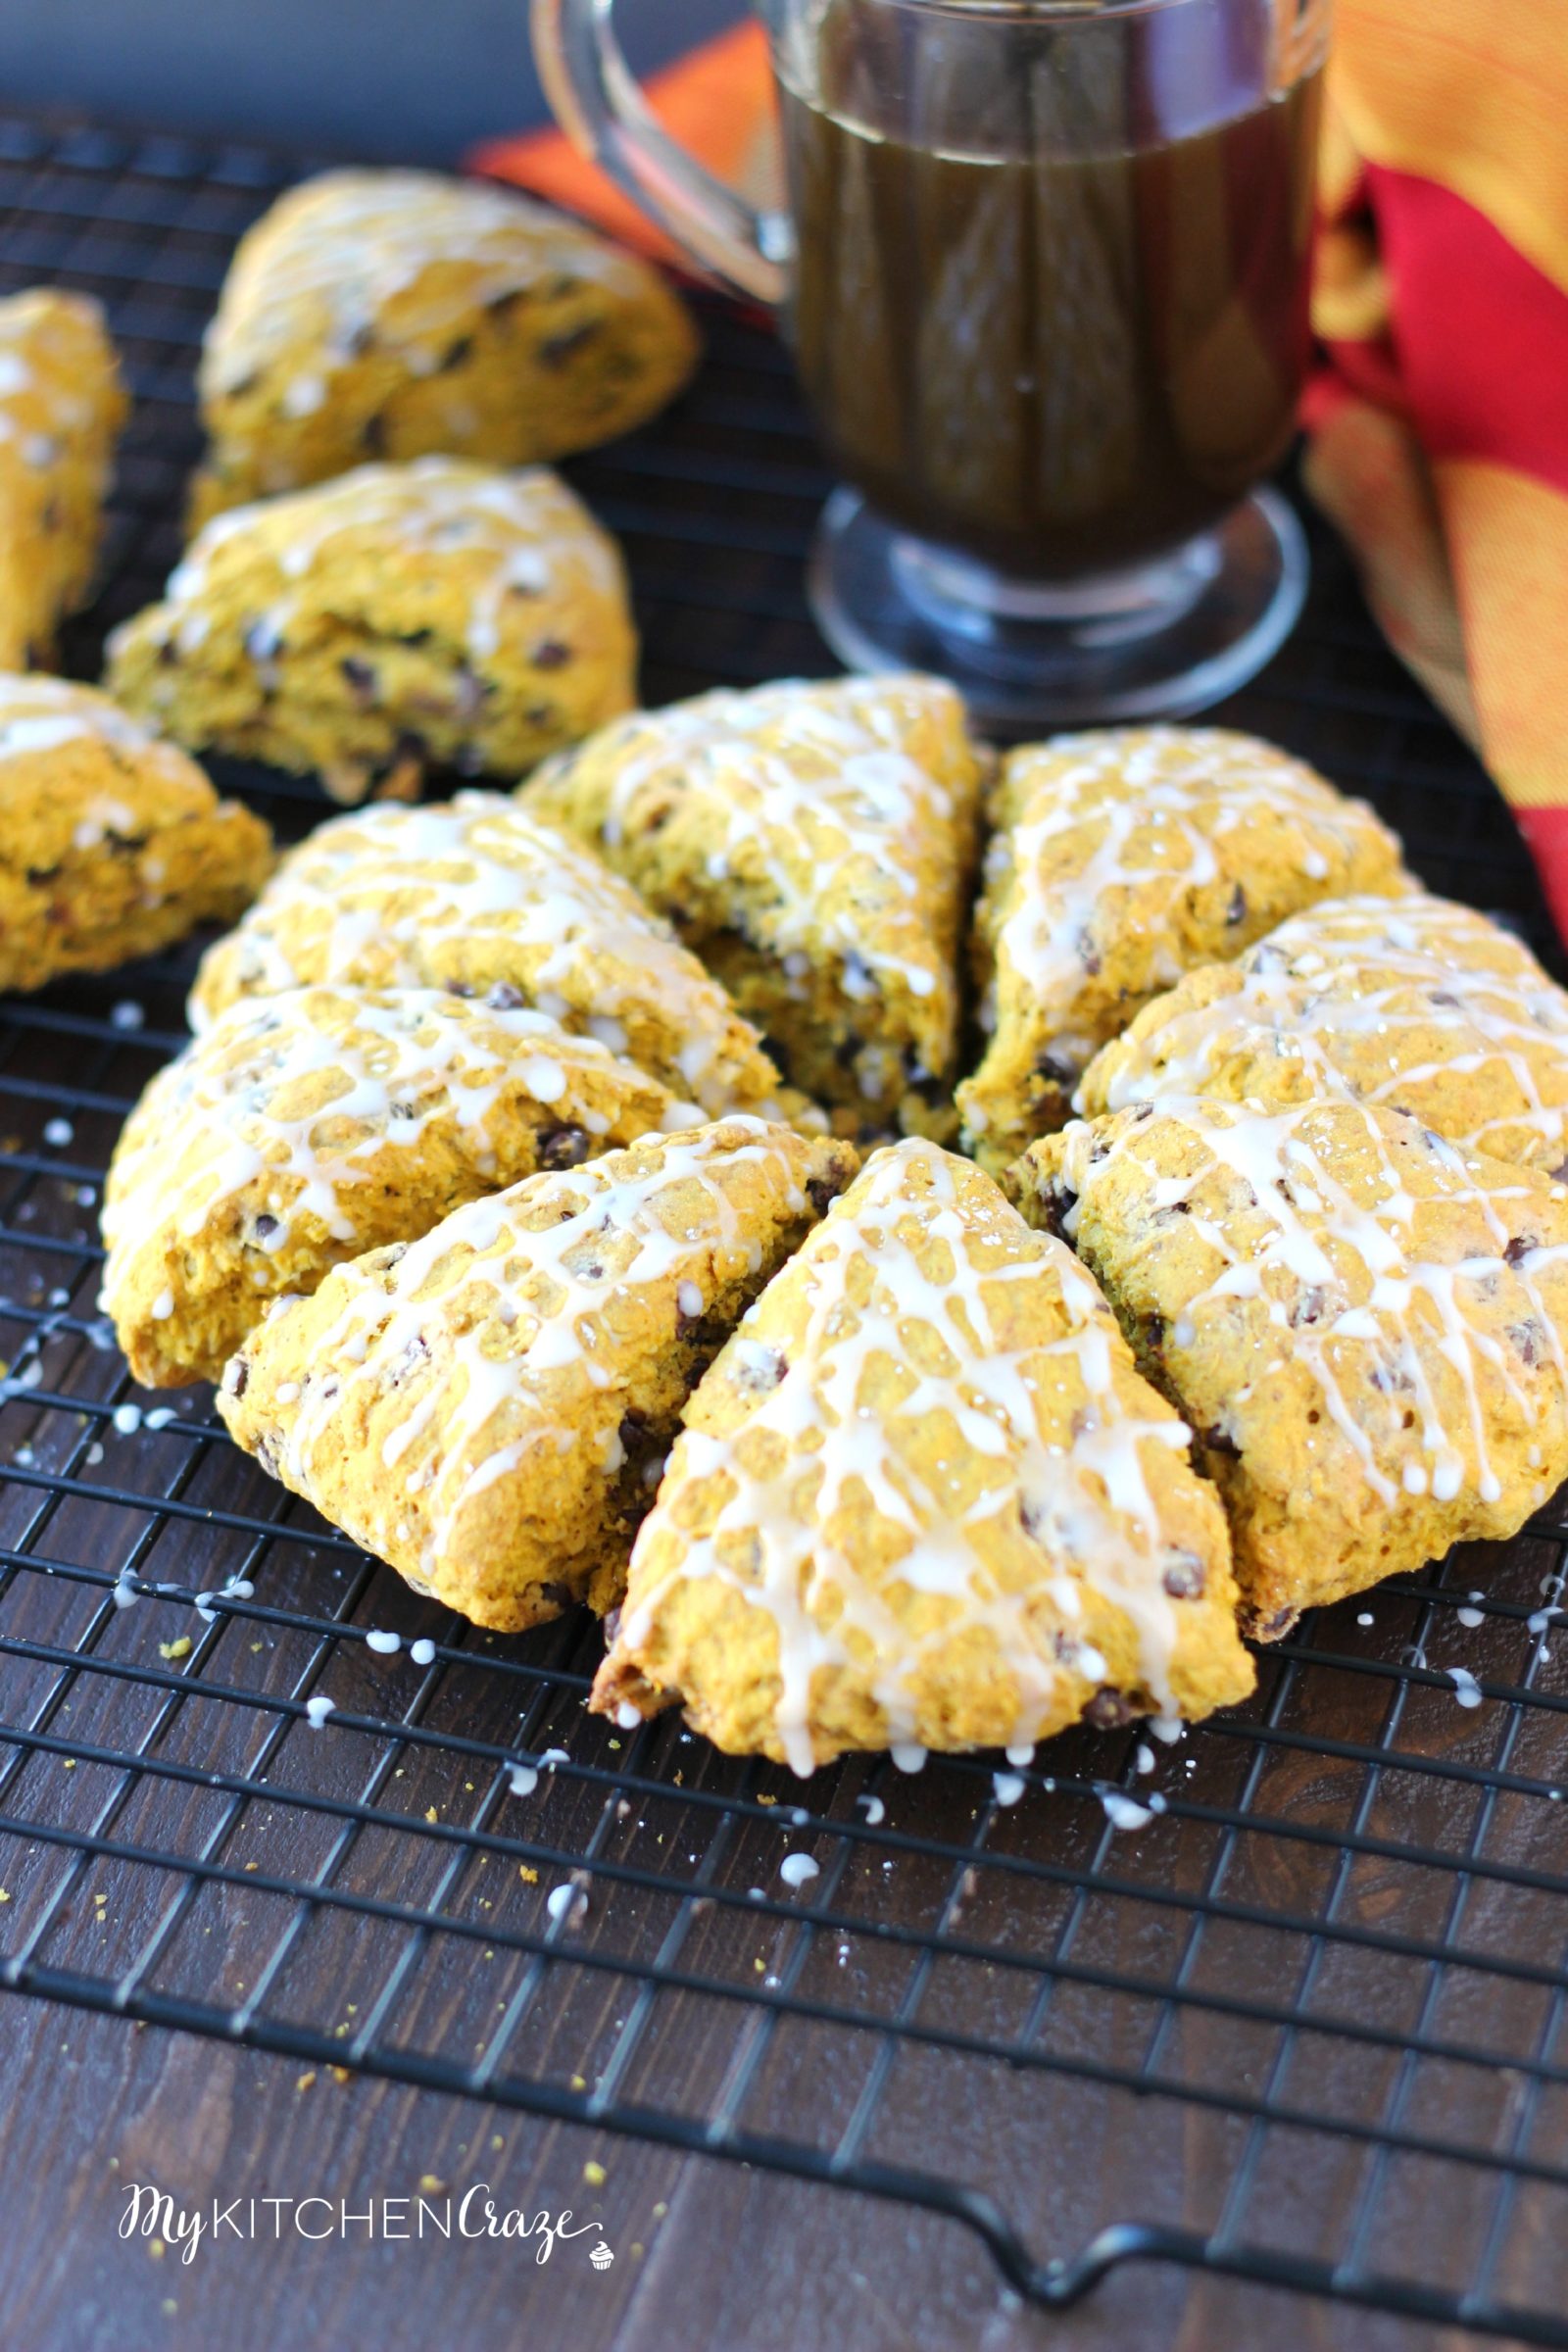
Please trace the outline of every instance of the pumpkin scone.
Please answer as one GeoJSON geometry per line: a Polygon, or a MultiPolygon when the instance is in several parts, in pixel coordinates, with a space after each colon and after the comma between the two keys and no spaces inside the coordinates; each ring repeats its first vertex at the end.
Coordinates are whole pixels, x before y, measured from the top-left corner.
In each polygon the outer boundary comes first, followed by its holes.
{"type": "Polygon", "coordinates": [[[235,802],[220,801],[204,771],[177,747],[157,741],[145,727],[97,691],[47,675],[0,675],[0,988],[30,991],[65,972],[107,969],[169,946],[205,920],[233,921],[261,886],[271,864],[271,836],[263,820],[235,802]]]}
{"type": "Polygon", "coordinates": [[[356,803],[374,785],[411,798],[427,763],[515,779],[547,753],[568,744],[633,704],[636,647],[619,549],[567,487],[544,467],[511,473],[440,457],[403,466],[368,466],[318,487],[221,514],[203,529],[168,582],[165,600],[130,618],[109,641],[109,683],[120,698],[194,750],[215,749],[319,775],[332,798],[356,803]]]}
{"type": "Polygon", "coordinates": [[[1109,1726],[1144,1713],[1198,1717],[1251,1690],[1253,1668],[1238,1638],[1228,1538],[1217,1496],[1188,1464],[1189,1430],[1142,1378],[1098,1288],[1061,1243],[1031,1232],[989,1176],[920,1138],[880,1151],[744,1319],[692,1398],[655,1506],[636,1539],[625,1600],[593,1693],[600,1711],[645,1713],[678,1697],[691,1723],[726,1751],[765,1753],[805,1773],[844,1751],[911,1742],[940,1750],[1032,1742],[1082,1718],[1109,1726]]]}
{"type": "Polygon", "coordinates": [[[554,460],[624,432],[656,414],[689,377],[698,354],[690,314],[652,266],[564,216],[500,188],[410,170],[330,172],[288,190],[241,240],[205,341],[198,391],[211,448],[192,499],[197,522],[222,508],[318,482],[370,460],[405,461],[440,452],[510,466],[554,460]]]}
{"type": "Polygon", "coordinates": [[[84,603],[92,583],[116,442],[128,407],[100,306],[86,296],[38,288],[0,300],[0,670],[18,670],[50,659],[58,620],[84,603]]]}
{"type": "Polygon", "coordinates": [[[585,1598],[602,1612],[620,1598],[632,1531],[647,1508],[685,1399],[735,1322],[855,1171],[854,1148],[742,1117],[632,1146],[568,1172],[542,1174],[458,1210],[418,1241],[372,1252],[331,1272],[311,1299],[282,1298],[225,1370],[218,1401],[232,1434],[266,1468],[407,1579],[488,1628],[519,1630],[585,1598]]]}
{"type": "Polygon", "coordinates": [[[522,790],[523,805],[549,820],[572,827],[668,917],[766,1038],[793,1083],[842,1113],[836,1124],[862,1135],[901,1126],[924,1132],[951,1104],[959,1011],[956,968],[973,860],[979,763],[956,692],[941,681],[914,675],[774,684],[749,692],[720,691],[617,721],[545,766],[522,790]]]}
{"type": "Polygon", "coordinates": [[[507,796],[476,792],[425,808],[385,804],[327,821],[288,854],[245,921],[203,958],[189,1006],[197,1030],[233,1003],[317,983],[369,987],[436,987],[475,996],[503,990],[629,1057],[675,1092],[712,1113],[755,1106],[774,1097],[779,1075],[723,990],[626,884],[573,838],[532,820],[507,796]]]}
{"type": "Polygon", "coordinates": [[[987,1050],[979,1069],[956,1090],[966,1143],[986,1166],[999,1170],[1035,1137],[1061,1124],[1086,1064],[1148,1002],[1199,964],[1230,960],[1284,918],[1326,897],[1405,890],[1398,843],[1363,803],[1343,797],[1313,770],[1269,744],[1222,730],[1156,727],[1097,731],[1017,749],[1004,761],[990,808],[996,829],[987,852],[973,946],[987,1050]]]}
{"type": "Polygon", "coordinates": [[[1037,1143],[1007,1176],[1030,1221],[1064,1234],[1103,1287],[1146,1372],[1197,1430],[1196,1459],[1224,1494],[1249,1626],[1264,1640],[1282,1634],[1300,1612],[1439,1556],[1459,1540],[1508,1538],[1568,1475],[1568,1191],[1543,1174],[1454,1147],[1403,1113],[1339,1100],[1269,1112],[1198,1099],[1139,1105],[1037,1143]]]}
{"type": "Polygon", "coordinates": [[[678,1118],[667,1090],[592,1039],[569,1034],[546,1014],[429,990],[379,992],[320,987],[234,1005],[155,1077],[123,1128],[106,1182],[102,1227],[108,1251],[102,1298],[137,1380],[155,1387],[215,1378],[276,1296],[314,1292],[332,1265],[398,1240],[416,1238],[463,1202],[545,1169],[568,1167],[678,1118]]]}
{"type": "Polygon", "coordinates": [[[1421,893],[1395,900],[1361,896],[1326,903],[1279,926],[1232,965],[1201,967],[1145,1008],[1124,1035],[1101,1051],[1086,1072],[1074,1105],[1087,1116],[1162,1097],[1201,1095],[1276,1107],[1336,1094],[1405,1110],[1453,1143],[1560,1177],[1568,1172],[1568,999],[1522,943],[1471,908],[1421,893]]]}

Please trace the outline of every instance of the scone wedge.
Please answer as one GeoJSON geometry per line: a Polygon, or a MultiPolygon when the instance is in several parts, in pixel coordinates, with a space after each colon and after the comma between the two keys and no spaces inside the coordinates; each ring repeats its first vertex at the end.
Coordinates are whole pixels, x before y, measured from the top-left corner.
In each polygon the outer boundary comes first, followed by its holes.
{"type": "Polygon", "coordinates": [[[1199,1099],[1139,1105],[1036,1144],[1007,1178],[1031,1221],[1065,1235],[1103,1287],[1146,1372],[1197,1430],[1197,1460],[1223,1492],[1250,1629],[1265,1640],[1285,1632],[1299,1612],[1426,1562],[1461,1540],[1510,1537],[1568,1475],[1568,1190],[1540,1173],[1458,1149],[1403,1113],[1335,1100],[1271,1112],[1199,1099]]]}
{"type": "Polygon", "coordinates": [[[369,987],[437,987],[471,996],[505,992],[629,1056],[676,1093],[713,1114],[770,1102],[780,1081],[758,1037],[717,983],[626,884],[573,838],[534,822],[506,796],[466,792],[450,804],[412,808],[390,803],[328,821],[288,854],[248,918],[205,956],[191,999],[192,1027],[200,1029],[230,1004],[317,983],[369,987]]]}
{"type": "Polygon", "coordinates": [[[1254,1674],[1238,1637],[1228,1540],[1218,1497],[1188,1464],[1189,1430],[1141,1377],[1097,1286],[1062,1244],[1030,1231],[989,1176],[926,1140],[880,1151],[741,1324],[693,1397],[655,1506],[636,1540],[626,1599],[593,1692],[599,1710],[646,1712],[679,1698],[691,1723],[726,1751],[766,1753],[804,1773],[845,1751],[914,1742],[938,1750],[1032,1742],[1084,1717],[1108,1726],[1148,1712],[1198,1717],[1249,1693],[1254,1674]]]}
{"type": "Polygon", "coordinates": [[[618,549],[570,490],[544,467],[509,472],[439,457],[404,466],[368,466],[313,488],[230,511],[206,525],[169,580],[164,600],[127,620],[110,639],[108,685],[122,701],[193,750],[217,750],[318,775],[332,798],[357,804],[372,787],[412,798],[427,765],[516,778],[542,758],[632,705],[637,648],[618,549]]]}
{"type": "Polygon", "coordinates": [[[271,837],[266,822],[238,803],[220,800],[202,768],[95,690],[44,675],[0,675],[0,988],[31,990],[66,972],[104,970],[163,949],[207,920],[232,921],[261,888],[272,862],[271,837]]]}
{"type": "Polygon", "coordinates": [[[651,1138],[568,1172],[542,1175],[460,1209],[417,1242],[373,1252],[330,1273],[312,1298],[280,1300],[225,1370],[218,1401],[232,1435],[272,1473],[410,1581],[486,1627],[516,1631],[582,1599],[604,1611],[620,1597],[631,1535],[649,1502],[684,1402],[735,1321],[855,1171],[852,1147],[739,1117],[668,1139],[651,1138]]]}
{"type": "Polygon", "coordinates": [[[689,376],[699,348],[689,313],[652,266],[576,221],[502,187],[408,170],[335,170],[289,189],[242,238],[205,342],[198,390],[211,447],[193,498],[197,522],[221,509],[324,479],[375,458],[401,462],[445,452],[508,466],[552,460],[624,432],[658,412],[689,376]]]}
{"type": "Polygon", "coordinates": [[[1000,1170],[1032,1139],[1062,1124],[1075,1087],[1092,1055],[1149,1002],[1196,965],[1230,960],[1284,918],[1325,897],[1406,890],[1398,843],[1364,803],[1345,798],[1313,770],[1270,744],[1221,730],[1154,727],[1105,730],[1020,748],[1007,757],[992,799],[993,832],[975,922],[975,973],[989,1041],[982,1064],[956,1091],[966,1143],[987,1167],[1000,1170]]]}
{"type": "Polygon", "coordinates": [[[1090,1063],[1075,1107],[1090,1117],[1140,1101],[1196,1095],[1277,1107],[1337,1094],[1407,1112],[1458,1146],[1557,1176],[1568,1173],[1568,998],[1521,942],[1470,907],[1419,893],[1398,898],[1354,897],[1323,904],[1280,925],[1231,965],[1201,966],[1150,1005],[1090,1063]]]}
{"type": "Polygon", "coordinates": [[[956,967],[973,860],[981,764],[957,694],[942,680],[914,675],[784,682],[746,692],[719,691],[618,720],[537,771],[519,797],[538,817],[575,830],[669,919],[767,1039],[791,1081],[836,1112],[846,1132],[926,1131],[951,1108],[959,1014],[956,967]]]}
{"type": "Polygon", "coordinates": [[[312,1293],[333,1265],[398,1240],[416,1239],[462,1203],[544,1169],[570,1167],[664,1125],[690,1124],[665,1088],[593,1039],[572,1035],[543,1013],[431,990],[376,991],[318,987],[235,1004],[154,1078],[124,1126],[106,1182],[102,1228],[108,1249],[102,1298],[136,1379],[154,1387],[214,1378],[277,1296],[312,1293]]]}
{"type": "Polygon", "coordinates": [[[92,583],[115,447],[128,405],[101,309],[93,299],[53,288],[38,288],[0,299],[0,670],[20,669],[49,661],[59,620],[85,602],[92,583]]]}

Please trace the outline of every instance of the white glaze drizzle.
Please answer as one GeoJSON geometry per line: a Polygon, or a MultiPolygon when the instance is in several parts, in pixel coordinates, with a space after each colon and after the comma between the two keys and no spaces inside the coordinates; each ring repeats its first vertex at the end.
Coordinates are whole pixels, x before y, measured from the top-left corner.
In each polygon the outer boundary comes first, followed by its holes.
{"type": "Polygon", "coordinates": [[[1183,1004],[1179,991],[1168,1016],[1143,1039],[1126,1036],[1113,1049],[1104,1105],[1113,1111],[1139,1100],[1202,1095],[1225,1063],[1261,1058],[1294,1063],[1299,1095],[1353,1094],[1358,1100],[1433,1114],[1417,1097],[1437,1079],[1485,1073],[1504,1094],[1494,1114],[1448,1141],[1512,1160],[1523,1156],[1515,1130],[1536,1138],[1554,1166],[1568,1156],[1568,1000],[1521,944],[1470,908],[1421,893],[1395,900],[1363,896],[1326,902],[1277,927],[1231,966],[1240,984],[1205,1005],[1183,1004]]]}
{"type": "Polygon", "coordinates": [[[236,1195],[271,1225],[256,1235],[256,1246],[277,1255],[301,1242],[307,1219],[317,1219],[339,1245],[363,1234],[353,1196],[369,1181],[388,1182],[384,1153],[416,1149],[434,1123],[449,1131],[446,1150],[493,1179],[497,1164],[491,1122],[497,1108],[521,1096],[550,1106],[552,1121],[603,1137],[611,1127],[596,1095],[633,1115],[623,1138],[658,1123],[667,1093],[591,1039],[572,1035],[536,1009],[497,1009],[439,991],[366,992],[316,988],[234,1004],[159,1075],[122,1139],[104,1195],[105,1298],[117,1298],[152,1238],[194,1239],[236,1195]]]}
{"type": "MultiPolygon", "coordinates": [[[[846,995],[867,999],[889,980],[920,999],[954,994],[946,941],[933,932],[930,906],[920,904],[922,863],[947,844],[950,867],[958,809],[955,790],[909,754],[908,743],[923,720],[960,750],[962,735],[952,689],[933,679],[908,677],[838,679],[822,685],[791,679],[747,692],[721,690],[614,722],[595,739],[590,753],[596,771],[612,770],[600,835],[612,855],[621,846],[641,796],[665,786],[697,801],[715,828],[706,878],[755,893],[770,949],[840,962],[846,995]],[[877,893],[876,920],[864,921],[867,888],[877,893]]],[[[569,776],[573,754],[559,762],[569,776]]]]}
{"type": "Polygon", "coordinates": [[[778,1644],[775,1731],[791,1766],[812,1771],[812,1679],[821,1670],[843,1670],[864,1685],[885,1716],[894,1758],[916,1747],[914,1679],[962,1624],[988,1628],[1017,1694],[1008,1744],[1029,1747],[1058,1717],[1066,1672],[1104,1672],[1104,1660],[1068,1637],[1060,1658],[1046,1652],[1026,1614],[1033,1593],[1001,1591],[976,1545],[987,1526],[1025,1510],[1042,1557],[1041,1585],[1069,1625],[1083,1616],[1081,1583],[1090,1583],[1133,1622],[1141,1677],[1164,1711],[1176,1711],[1169,1681],[1179,1614],[1161,1580],[1169,1560],[1141,1454],[1150,1444],[1183,1452],[1192,1434],[1178,1419],[1131,1416],[1114,1396],[1112,1367],[1124,1351],[1111,1315],[1091,1279],[1059,1243],[1027,1232],[998,1193],[994,1212],[958,1200],[960,1162],[920,1139],[881,1151],[807,1245],[808,1318],[787,1341],[787,1366],[750,1309],[708,1381],[737,1380],[759,1401],[729,1436],[714,1436],[690,1414],[657,1503],[636,1542],[620,1641],[633,1654],[648,1638],[665,1592],[680,1579],[718,1576],[773,1619],[778,1644]],[[893,1574],[914,1591],[957,1602],[940,1630],[917,1639],[825,1533],[853,1490],[867,1494],[881,1519],[908,1541],[893,1574]],[[952,1418],[961,1445],[987,1468],[982,1493],[957,1515],[950,1494],[922,1480],[896,1435],[937,1415],[952,1418]],[[987,1294],[1040,1283],[1047,1268],[1059,1291],[1066,1326],[1060,1336],[1017,1351],[998,1345],[987,1294]],[[866,1370],[876,1358],[910,1364],[910,1335],[920,1326],[936,1338],[952,1369],[922,1371],[894,1416],[878,1415],[861,1398],[866,1370]],[[1068,1364],[1088,1396],[1070,1451],[1043,1439],[1038,1392],[1068,1364]],[[721,1481],[726,1495],[704,1535],[689,1535],[680,1500],[689,1481],[721,1481]],[[943,1243],[952,1280],[934,1282],[916,1252],[943,1243]],[[858,1263],[874,1269],[869,1298],[852,1298],[849,1275],[858,1263]],[[646,1565],[668,1534],[670,1565],[657,1575],[646,1565]],[[776,1469],[766,1476],[752,1468],[765,1435],[776,1469]],[[1017,1253],[999,1258],[994,1244],[1013,1240],[1017,1253]]]}
{"type": "Polygon", "coordinates": [[[1235,1400],[1244,1404],[1283,1360],[1305,1365],[1374,1501],[1387,1511],[1403,1493],[1448,1502],[1468,1489],[1489,1506],[1504,1492],[1490,1452],[1478,1367],[1484,1363],[1531,1425],[1544,1405],[1541,1385],[1520,1382],[1508,1349],[1468,1310],[1493,1285],[1517,1284],[1554,1376],[1553,1411],[1560,1422],[1568,1401],[1568,1367],[1556,1319],[1538,1287],[1541,1275],[1568,1259],[1568,1245],[1537,1246],[1508,1259],[1512,1230],[1501,1211],[1508,1202],[1538,1203],[1540,1181],[1493,1182],[1500,1173],[1401,1117],[1344,1102],[1298,1106],[1273,1114],[1198,1099],[1162,1102],[1147,1119],[1122,1117],[1118,1131],[1076,1122],[1066,1130],[1065,1170],[1077,1198],[1063,1220],[1069,1238],[1081,1229],[1083,1210],[1124,1157],[1144,1158],[1167,1117],[1205,1148],[1192,1175],[1151,1176],[1146,1203],[1157,1214],[1183,1208],[1182,1226],[1223,1260],[1222,1271],[1185,1301],[1163,1344],[1173,1368],[1199,1340],[1203,1323],[1235,1300],[1259,1302],[1278,1346],[1250,1360],[1235,1400]],[[1414,1230],[1418,1200],[1461,1203],[1475,1212],[1491,1246],[1448,1263],[1421,1252],[1414,1230]],[[1413,1426],[1383,1428],[1375,1445],[1356,1410],[1357,1374],[1381,1394],[1406,1397],[1413,1426]],[[1216,1217],[1194,1206],[1194,1195],[1218,1165],[1245,1187],[1243,1202],[1216,1217]],[[1341,1173],[1351,1137],[1372,1145],[1371,1202],[1352,1195],[1341,1173]],[[1418,1197],[1409,1190],[1393,1148],[1400,1136],[1414,1141],[1438,1180],[1418,1197]],[[1457,1376],[1463,1402],[1457,1423],[1446,1417],[1435,1375],[1440,1360],[1457,1376]]]}
{"type": "MultiPolygon", "coordinates": [[[[339,1270],[335,1314],[314,1344],[310,1377],[271,1429],[271,1448],[285,1483],[309,1494],[318,1448],[333,1459],[360,1402],[407,1386],[414,1400],[383,1438],[371,1512],[416,1528],[425,1574],[435,1575],[466,1504],[547,1446],[565,1451],[581,1444],[585,1403],[612,1387],[619,1371],[617,1338],[649,1293],[672,1294],[684,1268],[715,1261],[729,1271],[760,1269],[763,1249],[733,1198],[740,1170],[764,1169],[769,1207],[800,1215],[807,1205],[798,1179],[808,1146],[756,1118],[738,1118],[608,1156],[563,1175],[537,1177],[455,1211],[384,1268],[339,1270]],[[547,1187],[569,1212],[541,1230],[514,1221],[513,1211],[533,1207],[547,1187]],[[678,1187],[699,1185],[703,1209],[672,1231],[662,1213],[678,1187]],[[436,1377],[409,1376],[428,1356],[427,1334],[438,1325],[445,1336],[436,1377]],[[610,1272],[606,1255],[617,1236],[631,1244],[610,1272]],[[439,1423],[433,1447],[407,1457],[439,1423]],[[515,1434],[504,1437],[492,1427],[500,1415],[515,1434]]],[[[599,1470],[612,1477],[621,1464],[614,1428],[602,1437],[599,1470]]],[[[294,1301],[282,1299],[250,1347],[258,1350],[294,1301]]],[[[375,1547],[377,1526],[369,1522],[347,1531],[375,1547]]]]}
{"type": "Polygon", "coordinates": [[[430,365],[429,346],[468,323],[482,307],[525,287],[591,281],[629,299],[647,290],[647,272],[632,257],[565,217],[502,188],[413,171],[389,170],[325,173],[286,195],[254,230],[237,255],[206,337],[200,382],[206,400],[231,392],[261,367],[286,359],[298,368],[284,402],[292,415],[310,414],[312,388],[356,357],[366,329],[375,328],[380,349],[400,352],[416,371],[430,365]],[[384,313],[418,287],[417,303],[402,303],[396,340],[384,313]]]}
{"type": "MultiPolygon", "coordinates": [[[[255,997],[314,983],[414,987],[447,979],[440,951],[482,940],[494,972],[565,1026],[590,1032],[624,1047],[626,1023],[665,1032],[667,1063],[654,1073],[716,1115],[734,1100],[737,1030],[743,1050],[747,1037],[726,996],[628,886],[578,841],[535,822],[505,795],[472,792],[443,806],[379,805],[322,825],[287,858],[232,936],[213,953],[239,992],[255,997]]],[[[209,1022],[200,981],[188,1009],[199,1033],[209,1022]]]]}
{"type": "MultiPolygon", "coordinates": [[[[263,679],[304,609],[306,581],[350,540],[363,558],[380,545],[418,557],[422,564],[465,585],[468,597],[463,630],[467,656],[478,665],[494,657],[508,629],[520,633],[526,648],[539,633],[541,612],[585,599],[622,601],[625,581],[618,550],[573,493],[548,468],[498,469],[442,456],[428,456],[405,465],[367,465],[306,490],[222,512],[206,523],[167,582],[164,602],[137,615],[110,637],[111,662],[132,638],[172,644],[189,658],[210,638],[210,615],[204,601],[216,578],[243,571],[254,599],[245,642],[263,679]]],[[[179,681],[153,673],[146,684],[148,700],[172,699],[179,681]]]]}
{"type": "MultiPolygon", "coordinates": [[[[1168,904],[1222,877],[1225,837],[1267,816],[1301,832],[1301,897],[1317,895],[1337,869],[1345,873],[1380,828],[1365,804],[1346,800],[1312,770],[1271,746],[1222,730],[1152,727],[1065,736],[1012,755],[1008,767],[1008,799],[1019,811],[1016,823],[993,836],[986,866],[998,973],[1063,1017],[1062,1052],[1085,1059],[1098,1041],[1071,1028],[1071,1005],[1088,975],[1085,938],[1111,893],[1158,881],[1168,904]]],[[[1148,988],[1172,986],[1183,968],[1157,929],[1143,940],[1149,955],[1148,988]]]]}

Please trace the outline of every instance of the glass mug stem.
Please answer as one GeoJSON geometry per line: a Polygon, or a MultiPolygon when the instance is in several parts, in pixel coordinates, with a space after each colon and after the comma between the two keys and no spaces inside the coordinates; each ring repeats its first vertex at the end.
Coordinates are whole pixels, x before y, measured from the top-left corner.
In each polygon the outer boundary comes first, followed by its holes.
{"type": "Polygon", "coordinates": [[[760,212],[700,169],[654,122],[618,51],[609,0],[533,0],[534,42],[551,103],[574,138],[722,285],[776,307],[822,441],[846,483],[824,510],[808,577],[812,611],[830,646],[852,667],[926,667],[950,675],[999,733],[1086,720],[1186,714],[1236,689],[1273,654],[1298,615],[1308,575],[1304,539],[1286,502],[1259,486],[1288,449],[1305,364],[1317,97],[1332,0],[766,0],[789,185],[789,215],[760,212]]]}

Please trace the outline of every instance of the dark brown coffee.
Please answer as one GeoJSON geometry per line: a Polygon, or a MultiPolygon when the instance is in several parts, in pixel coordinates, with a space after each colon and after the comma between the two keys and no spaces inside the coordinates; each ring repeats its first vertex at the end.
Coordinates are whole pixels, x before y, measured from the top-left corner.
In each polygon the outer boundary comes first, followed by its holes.
{"type": "Polygon", "coordinates": [[[1062,146],[1083,146],[1082,123],[1062,121],[1074,102],[1041,72],[1040,121],[1030,123],[1027,76],[997,157],[942,152],[865,130],[856,89],[898,63],[867,58],[830,7],[808,97],[784,83],[781,98],[799,255],[790,324],[801,376],[836,467],[897,524],[1025,577],[1060,579],[1155,557],[1213,522],[1275,465],[1289,444],[1307,353],[1307,272],[1320,74],[1198,135],[1163,139],[1147,93],[1117,88],[1107,119],[1114,145],[1062,159],[1062,146]]]}

